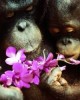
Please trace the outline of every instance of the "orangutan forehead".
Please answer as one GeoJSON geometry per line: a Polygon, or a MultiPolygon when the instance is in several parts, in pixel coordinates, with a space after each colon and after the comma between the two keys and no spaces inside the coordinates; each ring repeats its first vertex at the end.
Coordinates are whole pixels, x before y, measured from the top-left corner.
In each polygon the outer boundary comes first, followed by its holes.
{"type": "Polygon", "coordinates": [[[32,5],[34,0],[5,0],[3,1],[4,0],[0,1],[0,9],[1,11],[12,10],[16,10],[24,8],[30,5],[32,5]]]}

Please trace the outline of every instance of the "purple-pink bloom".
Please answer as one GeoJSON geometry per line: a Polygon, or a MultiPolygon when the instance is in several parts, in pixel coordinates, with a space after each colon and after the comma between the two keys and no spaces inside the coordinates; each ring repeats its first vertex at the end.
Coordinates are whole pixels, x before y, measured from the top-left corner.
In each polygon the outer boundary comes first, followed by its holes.
{"type": "Polygon", "coordinates": [[[0,80],[1,83],[3,83],[3,86],[8,86],[12,85],[13,79],[12,79],[14,74],[13,71],[6,71],[5,73],[1,75],[0,80]]]}
{"type": "Polygon", "coordinates": [[[58,54],[57,59],[58,60],[62,60],[69,64],[74,65],[76,65],[80,64],[80,61],[78,60],[76,60],[72,58],[68,59],[71,60],[69,62],[67,61],[66,60],[64,55],[60,54],[58,54]]]}
{"type": "Polygon", "coordinates": [[[34,75],[33,79],[33,83],[37,85],[39,84],[40,80],[39,80],[41,72],[41,71],[43,68],[44,67],[40,66],[38,61],[34,60],[33,60],[31,68],[33,71],[33,75],[34,75]]]}
{"type": "MultiPolygon", "coordinates": [[[[45,57],[45,52],[43,57],[41,56],[31,61],[32,60],[27,60],[25,54],[24,55],[25,51],[26,50],[22,49],[17,52],[15,48],[13,47],[8,47],[6,51],[6,56],[8,57],[5,61],[8,65],[12,65],[12,69],[11,71],[7,71],[3,74],[2,74],[0,78],[0,82],[2,82],[4,86],[6,86],[15,85],[15,86],[20,88],[24,87],[26,88],[30,88],[30,84],[34,83],[34,84],[38,85],[40,82],[40,76],[42,72],[42,71],[49,72],[49,71],[52,67],[56,67],[58,64],[58,58],[60,58],[60,59],[64,57],[60,56],[59,55],[57,59],[52,59],[54,58],[52,53],[49,53],[48,57],[45,57]]],[[[63,66],[61,70],[63,70],[66,68],[64,67],[63,66]]]]}
{"type": "Polygon", "coordinates": [[[70,64],[75,65],[76,65],[80,64],[80,61],[78,60],[76,60],[72,58],[70,58],[70,64]]]}
{"type": "Polygon", "coordinates": [[[66,66],[61,66],[60,69],[62,71],[66,70],[66,66]]]}
{"type": "Polygon", "coordinates": [[[33,83],[37,85],[39,84],[40,80],[39,80],[41,72],[42,69],[40,69],[39,62],[34,59],[33,61],[28,61],[28,59],[25,63],[29,66],[27,67],[32,70],[33,76],[32,84],[33,83]]]}
{"type": "Polygon", "coordinates": [[[42,63],[41,65],[37,59],[35,59],[32,61],[28,60],[24,63],[29,66],[28,67],[28,68],[34,71],[37,71],[36,74],[39,76],[41,74],[37,73],[39,69],[39,71],[44,69],[42,68],[44,67],[42,63]]]}
{"type": "Polygon", "coordinates": [[[6,55],[8,58],[4,61],[9,65],[13,65],[14,63],[18,63],[19,61],[19,63],[23,62],[26,58],[25,54],[23,53],[25,52],[24,49],[22,49],[17,52],[16,53],[16,49],[13,47],[8,47],[6,51],[6,55]]]}
{"type": "Polygon", "coordinates": [[[50,52],[47,58],[46,59],[44,55],[44,57],[39,57],[36,59],[38,62],[40,67],[44,69],[43,70],[46,72],[49,72],[50,68],[55,67],[56,67],[56,66],[58,63],[57,59],[53,59],[53,54],[51,53],[50,52]]]}
{"type": "Polygon", "coordinates": [[[24,64],[19,63],[15,63],[13,66],[13,70],[15,74],[14,75],[13,82],[14,80],[13,84],[18,87],[20,88],[25,87],[26,88],[30,88],[30,83],[32,82],[33,78],[33,74],[31,70],[27,70],[25,66],[24,65],[24,64]]]}
{"type": "Polygon", "coordinates": [[[57,60],[64,60],[65,59],[64,55],[58,53],[57,58],[57,60]]]}
{"type": "Polygon", "coordinates": [[[37,85],[39,84],[40,80],[38,76],[36,74],[33,79],[33,83],[37,85]]]}

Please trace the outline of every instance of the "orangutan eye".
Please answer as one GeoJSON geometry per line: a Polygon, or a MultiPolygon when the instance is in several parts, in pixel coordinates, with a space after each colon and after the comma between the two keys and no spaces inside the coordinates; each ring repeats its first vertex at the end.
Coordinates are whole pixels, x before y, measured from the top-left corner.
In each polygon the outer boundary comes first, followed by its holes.
{"type": "Polygon", "coordinates": [[[25,11],[31,11],[33,9],[33,5],[31,5],[25,9],[27,10],[25,11]]]}
{"type": "Polygon", "coordinates": [[[74,30],[74,28],[72,27],[66,27],[66,31],[69,32],[73,32],[74,30]]]}
{"type": "Polygon", "coordinates": [[[49,31],[52,33],[56,33],[60,32],[60,29],[56,27],[52,27],[54,28],[50,28],[49,31]]]}
{"type": "Polygon", "coordinates": [[[10,11],[6,13],[6,17],[9,18],[13,17],[14,16],[14,12],[12,11],[10,11]]]}

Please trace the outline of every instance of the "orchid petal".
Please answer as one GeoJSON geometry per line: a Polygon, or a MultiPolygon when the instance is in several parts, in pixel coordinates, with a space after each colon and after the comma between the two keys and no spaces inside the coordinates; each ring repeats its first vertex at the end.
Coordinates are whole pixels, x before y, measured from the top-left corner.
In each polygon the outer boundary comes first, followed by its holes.
{"type": "Polygon", "coordinates": [[[7,79],[5,74],[2,74],[0,78],[1,83],[2,82],[6,82],[7,79]]]}
{"type": "Polygon", "coordinates": [[[36,62],[38,61],[33,60],[32,68],[33,70],[37,70],[38,63],[36,62]]]}
{"type": "Polygon", "coordinates": [[[8,77],[10,78],[7,78],[7,80],[6,85],[9,86],[12,84],[12,78],[8,77]]]}
{"type": "Polygon", "coordinates": [[[2,74],[0,80],[2,83],[3,81],[3,85],[6,86],[10,86],[12,83],[12,78],[6,75],[7,74],[2,74]]]}
{"type": "Polygon", "coordinates": [[[39,77],[41,72],[38,68],[37,70],[33,71],[35,75],[37,75],[39,77]]]}
{"type": "Polygon", "coordinates": [[[10,47],[7,48],[6,52],[6,56],[10,57],[14,57],[16,52],[16,49],[15,48],[10,46],[10,47]]]}
{"type": "Polygon", "coordinates": [[[80,61],[78,60],[76,60],[72,58],[70,58],[71,63],[70,61],[70,63],[74,65],[76,65],[80,64],[80,61]]]}
{"type": "Polygon", "coordinates": [[[25,84],[24,82],[23,87],[28,88],[30,88],[30,84],[26,83],[25,84]]]}
{"type": "Polygon", "coordinates": [[[14,74],[14,72],[10,70],[9,72],[9,70],[5,72],[5,75],[11,77],[12,78],[14,74]]]}
{"type": "Polygon", "coordinates": [[[39,61],[43,61],[44,59],[41,55],[39,58],[38,56],[35,60],[39,62],[39,61]]]}
{"type": "Polygon", "coordinates": [[[26,83],[31,82],[33,78],[33,74],[32,73],[30,74],[25,74],[23,75],[22,73],[21,77],[22,81],[26,83]]]}
{"type": "Polygon", "coordinates": [[[52,60],[46,64],[46,66],[53,67],[55,67],[58,63],[59,62],[55,59],[52,60]]]}
{"type": "Polygon", "coordinates": [[[8,58],[5,60],[6,64],[10,65],[14,65],[13,64],[18,62],[14,57],[12,58],[8,58]]]}
{"type": "Polygon", "coordinates": [[[25,53],[24,55],[24,51],[26,50],[22,49],[18,51],[16,55],[16,58],[19,60],[24,61],[26,58],[25,53]]]}
{"type": "Polygon", "coordinates": [[[45,68],[44,71],[47,73],[49,73],[49,68],[45,68]]]}
{"type": "Polygon", "coordinates": [[[13,84],[14,84],[16,87],[21,88],[23,87],[23,83],[21,79],[20,81],[15,80],[13,84]]]}
{"type": "Polygon", "coordinates": [[[60,54],[57,55],[57,60],[60,60],[65,59],[64,55],[60,54]]]}
{"type": "Polygon", "coordinates": [[[39,77],[37,76],[35,76],[33,80],[34,84],[38,85],[39,83],[39,77]]]}
{"type": "Polygon", "coordinates": [[[23,65],[20,63],[16,63],[13,65],[13,69],[15,73],[21,73],[23,70],[23,65]]]}
{"type": "Polygon", "coordinates": [[[44,66],[43,64],[41,65],[40,65],[37,67],[41,70],[43,70],[44,66]]]}
{"type": "Polygon", "coordinates": [[[53,54],[51,53],[49,53],[48,58],[47,56],[46,62],[48,62],[53,59],[53,54]]]}
{"type": "Polygon", "coordinates": [[[61,66],[63,67],[60,67],[61,72],[62,71],[66,70],[66,66],[61,66]]]}
{"type": "Polygon", "coordinates": [[[28,60],[26,60],[25,63],[26,64],[29,66],[33,65],[32,64],[32,61],[28,60]]]}

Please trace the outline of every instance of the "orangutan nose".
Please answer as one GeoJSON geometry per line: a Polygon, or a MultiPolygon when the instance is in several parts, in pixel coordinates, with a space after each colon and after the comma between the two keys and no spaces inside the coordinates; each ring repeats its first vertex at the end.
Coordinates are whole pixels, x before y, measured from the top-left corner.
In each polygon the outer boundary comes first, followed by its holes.
{"type": "Polygon", "coordinates": [[[72,43],[70,39],[68,38],[64,38],[60,40],[60,43],[64,45],[68,45],[72,43]]]}
{"type": "Polygon", "coordinates": [[[18,30],[18,31],[22,32],[23,31],[28,27],[30,26],[28,22],[24,21],[20,21],[22,22],[19,22],[17,26],[18,30]]]}

